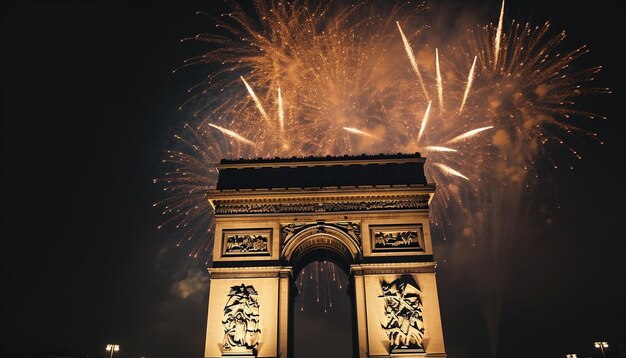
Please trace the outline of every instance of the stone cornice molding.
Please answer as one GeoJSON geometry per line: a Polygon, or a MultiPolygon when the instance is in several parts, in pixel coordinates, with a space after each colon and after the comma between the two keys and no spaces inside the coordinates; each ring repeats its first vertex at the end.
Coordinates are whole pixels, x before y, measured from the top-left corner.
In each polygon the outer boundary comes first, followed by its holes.
{"type": "Polygon", "coordinates": [[[424,194],[432,195],[435,190],[435,184],[423,185],[419,184],[413,185],[392,185],[358,186],[327,187],[287,188],[257,189],[224,189],[222,190],[214,189],[207,192],[208,201],[223,200],[258,200],[262,198],[278,199],[285,198],[292,198],[296,196],[301,199],[326,197],[331,198],[349,198],[355,196],[382,197],[389,196],[408,196],[424,194]]]}
{"type": "Polygon", "coordinates": [[[355,211],[388,210],[405,210],[428,209],[434,189],[426,186],[410,187],[405,186],[401,188],[392,187],[380,188],[350,188],[310,190],[299,190],[300,194],[295,193],[291,189],[281,190],[219,191],[210,191],[209,196],[209,201],[213,207],[216,215],[231,214],[254,214],[332,212],[355,211]]]}
{"type": "Polygon", "coordinates": [[[438,264],[435,262],[411,262],[407,263],[385,263],[363,264],[350,265],[350,274],[354,274],[355,276],[359,276],[373,274],[402,274],[425,273],[435,273],[435,269],[438,264]]]}
{"type": "Polygon", "coordinates": [[[293,273],[290,266],[271,266],[267,267],[231,267],[209,268],[207,269],[212,279],[228,279],[251,278],[291,278],[293,273]]]}

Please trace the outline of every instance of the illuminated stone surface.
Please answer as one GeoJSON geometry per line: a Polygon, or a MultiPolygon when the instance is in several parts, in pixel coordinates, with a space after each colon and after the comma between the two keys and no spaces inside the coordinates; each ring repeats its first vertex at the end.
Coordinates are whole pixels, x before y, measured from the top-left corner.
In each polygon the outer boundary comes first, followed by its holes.
{"type": "Polygon", "coordinates": [[[439,308],[429,222],[429,203],[435,191],[434,185],[427,183],[423,173],[424,158],[417,154],[307,158],[286,158],[247,160],[224,160],[218,166],[220,173],[217,189],[208,193],[209,200],[215,209],[215,235],[209,299],[205,357],[292,357],[291,337],[294,333],[290,317],[295,296],[294,278],[309,263],[321,259],[333,261],[349,274],[355,327],[353,340],[355,356],[363,357],[446,357],[439,308]],[[253,287],[254,314],[241,314],[236,318],[228,318],[228,330],[225,326],[227,301],[233,298],[233,287],[253,287]],[[242,327],[253,327],[255,334],[246,336],[242,327]]]}

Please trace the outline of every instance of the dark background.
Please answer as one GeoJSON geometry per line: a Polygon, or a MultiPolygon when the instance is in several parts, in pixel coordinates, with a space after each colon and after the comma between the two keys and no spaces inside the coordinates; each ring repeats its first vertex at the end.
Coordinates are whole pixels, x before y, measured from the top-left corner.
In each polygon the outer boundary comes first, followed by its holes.
{"type": "MultiPolygon", "coordinates": [[[[25,356],[49,353],[104,355],[104,346],[111,342],[121,344],[120,358],[203,357],[208,281],[201,262],[187,257],[187,251],[175,247],[172,233],[155,229],[164,218],[151,204],[162,198],[159,187],[151,183],[164,172],[160,161],[175,132],[189,119],[176,109],[187,98],[185,77],[171,73],[184,59],[196,53],[193,46],[180,44],[180,38],[208,30],[207,20],[194,14],[198,10],[218,13],[223,4],[216,1],[178,3],[105,1],[4,1],[2,12],[3,38],[3,124],[2,343],[3,355],[25,356]]],[[[609,355],[615,358],[626,339],[626,303],[623,223],[625,195],[622,176],[624,160],[623,97],[622,14],[611,1],[547,3],[540,1],[509,1],[506,18],[531,19],[535,24],[550,19],[555,29],[567,29],[569,46],[588,44],[592,52],[576,63],[582,66],[600,64],[606,66],[597,83],[613,88],[613,95],[584,99],[583,107],[608,115],[607,121],[581,121],[582,126],[597,133],[606,144],[586,144],[574,170],[556,170],[551,180],[540,183],[536,194],[559,203],[547,208],[552,224],[514,245],[503,293],[503,308],[497,357],[564,357],[566,353],[579,353],[579,357],[600,356],[591,344],[598,339],[609,341],[609,355]]],[[[447,240],[435,243],[441,306],[446,346],[450,357],[489,357],[490,348],[478,297],[467,272],[468,265],[459,270],[447,240]]],[[[328,321],[310,320],[297,342],[332,351],[345,352],[347,347],[333,349],[350,335],[340,324],[349,318],[339,308],[328,321]]],[[[500,5],[498,1],[474,1],[473,10],[496,20],[500,5]]]]}

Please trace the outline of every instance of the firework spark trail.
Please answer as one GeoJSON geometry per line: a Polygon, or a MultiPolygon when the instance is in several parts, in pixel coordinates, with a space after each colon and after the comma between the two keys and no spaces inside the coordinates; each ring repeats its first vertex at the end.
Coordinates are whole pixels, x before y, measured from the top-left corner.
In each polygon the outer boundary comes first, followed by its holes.
{"type": "Polygon", "coordinates": [[[319,280],[319,276],[320,272],[319,267],[319,262],[315,260],[314,265],[315,284],[316,290],[316,302],[320,303],[320,295],[319,291],[320,287],[319,280]]]}
{"type": "Polygon", "coordinates": [[[298,290],[300,298],[300,310],[304,312],[304,299],[306,291],[306,283],[307,281],[304,275],[305,275],[305,270],[303,269],[300,274],[300,278],[296,283],[298,290]]]}
{"type": "Polygon", "coordinates": [[[426,151],[445,152],[457,152],[458,150],[446,147],[440,146],[427,146],[423,148],[426,151]]]}
{"type": "Polygon", "coordinates": [[[380,140],[380,138],[374,135],[369,133],[355,128],[347,127],[343,127],[343,129],[351,133],[352,133],[370,138],[377,140],[380,140]]]}
{"type": "Polygon", "coordinates": [[[428,105],[424,113],[421,123],[416,142],[419,145],[421,137],[422,137],[426,127],[428,119],[432,101],[429,101],[428,105]]]}
{"type": "Polygon", "coordinates": [[[447,141],[446,144],[449,144],[457,142],[474,136],[483,131],[494,128],[492,127],[494,126],[486,126],[488,127],[477,128],[464,133],[453,138],[447,141]]]}
{"type": "Polygon", "coordinates": [[[281,88],[279,86],[277,91],[278,105],[278,115],[280,127],[280,131],[284,133],[284,110],[281,92],[281,88]]]}
{"type": "Polygon", "coordinates": [[[441,74],[440,66],[438,49],[436,47],[435,51],[436,65],[436,78],[438,94],[440,113],[442,113],[444,108],[443,95],[443,82],[441,74]]]}
{"type": "Polygon", "coordinates": [[[505,0],[503,0],[501,6],[501,7],[496,33],[494,40],[494,62],[493,60],[494,69],[497,67],[501,43],[503,27],[504,14],[505,4],[505,0]]]}
{"type": "Polygon", "coordinates": [[[404,45],[404,47],[411,64],[414,71],[417,75],[423,92],[425,96],[429,99],[429,95],[424,83],[424,81],[421,74],[416,60],[414,56],[412,48],[399,23],[400,22],[396,22],[399,31],[404,45]]]}
{"type": "Polygon", "coordinates": [[[235,132],[219,126],[211,123],[208,124],[208,125],[219,130],[221,132],[230,137],[235,139],[240,142],[253,146],[255,145],[254,142],[253,142],[246,138],[240,135],[235,132]]]}
{"type": "Polygon", "coordinates": [[[465,91],[463,95],[463,97],[459,110],[459,114],[461,114],[465,105],[471,86],[472,82],[473,82],[475,66],[476,64],[477,56],[475,56],[468,76],[467,83],[465,91]]]}
{"type": "Polygon", "coordinates": [[[261,102],[257,96],[252,88],[245,79],[241,75],[241,79],[243,82],[259,111],[264,118],[268,123],[271,123],[269,116],[263,107],[261,102]]]}
{"type": "Polygon", "coordinates": [[[466,180],[470,180],[470,179],[461,173],[455,170],[444,164],[440,163],[433,163],[434,166],[438,167],[444,172],[455,176],[460,177],[466,180]]]}

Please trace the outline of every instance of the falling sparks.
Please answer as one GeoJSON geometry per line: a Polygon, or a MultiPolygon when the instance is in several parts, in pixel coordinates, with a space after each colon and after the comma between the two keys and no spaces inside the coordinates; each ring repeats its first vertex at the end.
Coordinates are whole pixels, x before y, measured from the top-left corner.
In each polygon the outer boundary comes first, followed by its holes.
{"type": "Polygon", "coordinates": [[[244,84],[247,89],[248,92],[252,98],[256,106],[263,117],[267,122],[271,122],[269,116],[263,107],[261,102],[257,96],[252,88],[245,79],[244,80],[243,76],[240,77],[244,84]]]}
{"type": "Polygon", "coordinates": [[[438,96],[439,102],[440,112],[443,112],[444,105],[443,98],[443,82],[441,74],[438,49],[435,49],[436,59],[436,77],[438,96]]]}
{"type": "Polygon", "coordinates": [[[284,111],[281,90],[279,86],[277,91],[278,105],[278,115],[280,127],[281,132],[284,132],[284,111]]]}
{"type": "Polygon", "coordinates": [[[494,68],[498,65],[498,61],[501,43],[503,27],[504,14],[505,4],[505,0],[503,0],[501,6],[501,7],[496,33],[494,40],[494,68]]]}
{"type": "Polygon", "coordinates": [[[423,92],[427,99],[429,97],[428,92],[426,88],[416,60],[414,56],[412,48],[399,23],[400,22],[396,22],[399,31],[404,45],[404,47],[413,69],[417,76],[423,92]]]}
{"type": "Polygon", "coordinates": [[[459,114],[461,114],[465,105],[471,86],[474,77],[474,73],[477,57],[478,56],[475,56],[468,76],[467,83],[465,91],[463,95],[463,97],[459,110],[459,114]]]}
{"type": "Polygon", "coordinates": [[[462,140],[470,138],[474,136],[483,131],[494,128],[492,127],[494,126],[489,126],[485,127],[474,129],[462,134],[455,137],[451,139],[446,142],[448,144],[454,143],[462,140]]]}
{"type": "Polygon", "coordinates": [[[233,131],[227,129],[214,124],[209,123],[208,125],[219,130],[219,131],[232,138],[240,142],[254,146],[254,143],[233,131]]]}
{"type": "Polygon", "coordinates": [[[380,140],[380,138],[374,135],[369,133],[355,128],[347,127],[343,127],[343,129],[351,133],[370,138],[377,140],[380,140]]]}
{"type": "Polygon", "coordinates": [[[417,138],[417,142],[419,146],[420,140],[425,130],[427,123],[430,111],[432,101],[429,101],[428,105],[424,113],[421,123],[417,138]]]}
{"type": "Polygon", "coordinates": [[[441,146],[428,146],[423,148],[425,149],[423,150],[427,151],[446,152],[457,152],[457,150],[455,149],[450,148],[441,146]]]}
{"type": "Polygon", "coordinates": [[[295,283],[298,291],[298,298],[300,307],[300,311],[304,311],[307,304],[313,303],[326,313],[333,308],[333,292],[341,292],[336,289],[342,290],[347,285],[347,279],[346,275],[338,271],[338,266],[332,262],[323,260],[314,262],[304,267],[300,272],[295,283]]]}
{"type": "MultiPolygon", "coordinates": [[[[424,5],[408,1],[380,8],[365,2],[345,7],[296,0],[292,2],[272,1],[255,3],[251,14],[235,3],[232,12],[216,18],[216,32],[185,39],[209,44],[207,52],[190,58],[180,67],[205,66],[216,69],[192,88],[188,100],[181,106],[194,121],[176,139],[176,143],[164,159],[166,174],[155,182],[163,185],[166,198],[155,204],[167,218],[162,225],[176,227],[181,233],[180,246],[194,242],[191,257],[209,256],[212,239],[213,212],[205,197],[207,191],[215,187],[217,176],[215,165],[221,158],[237,158],[413,152],[421,150],[427,157],[425,168],[429,181],[438,184],[431,208],[431,221],[453,228],[470,227],[479,233],[475,219],[466,213],[482,211],[483,207],[467,209],[468,201],[476,202],[500,181],[528,184],[534,177],[533,169],[541,159],[550,162],[549,151],[562,147],[579,158],[579,154],[569,148],[569,137],[590,134],[571,125],[570,118],[600,118],[575,106],[575,99],[584,95],[608,93],[608,89],[590,86],[600,67],[575,71],[574,61],[589,51],[584,46],[569,52],[562,48],[564,32],[551,37],[549,23],[537,26],[515,22],[506,23],[503,0],[497,25],[478,25],[450,43],[438,44],[433,57],[427,39],[440,36],[424,36],[430,19],[436,19],[437,13],[423,19],[424,5]],[[438,110],[431,111],[432,101],[428,94],[437,91],[438,110]],[[411,40],[421,45],[411,47],[411,40]]],[[[325,296],[320,292],[321,304],[325,296]]]]}
{"type": "Polygon", "coordinates": [[[438,167],[439,168],[444,172],[449,174],[452,175],[462,178],[466,180],[470,180],[469,178],[457,171],[444,164],[440,163],[434,163],[433,165],[438,167]]]}

